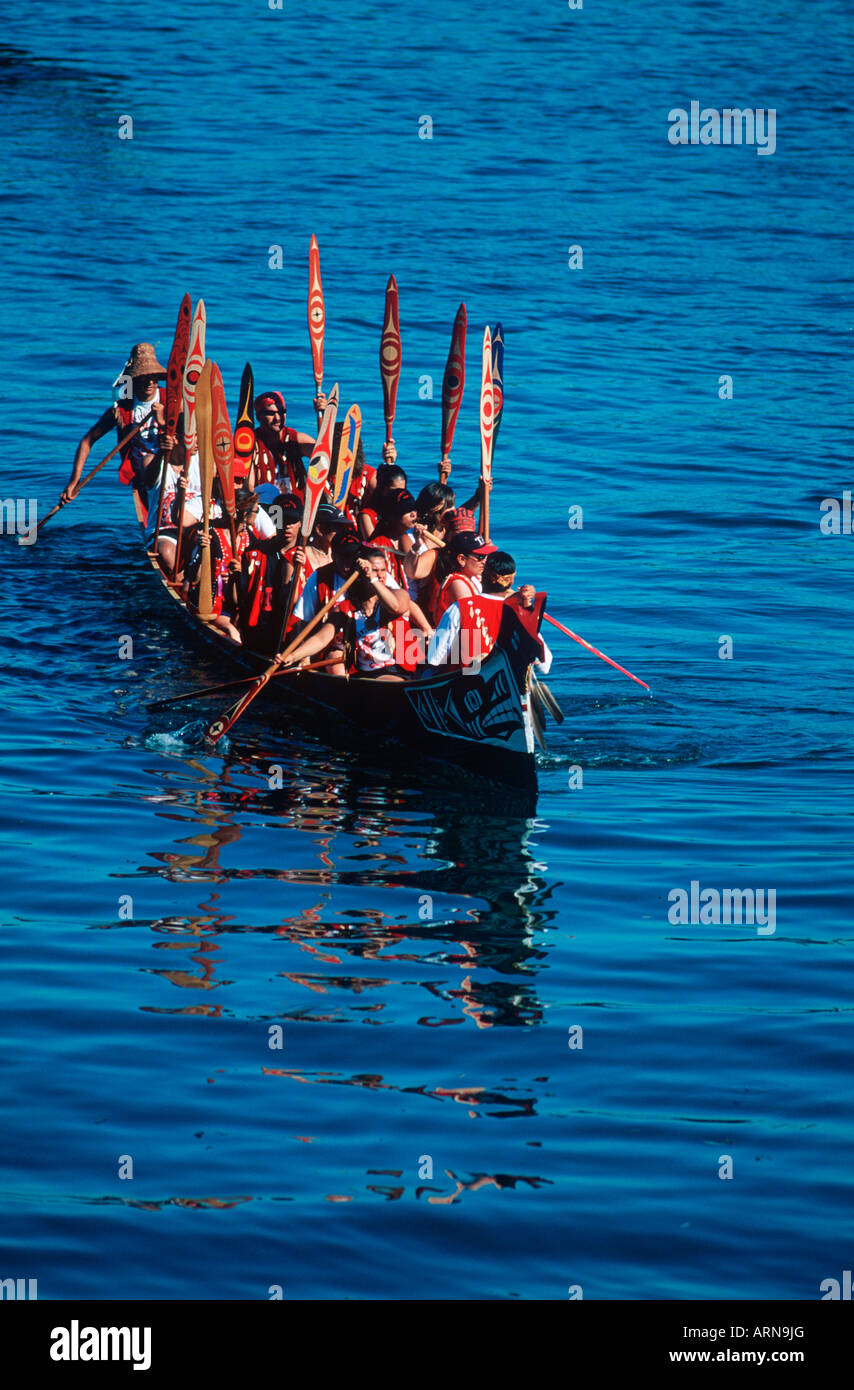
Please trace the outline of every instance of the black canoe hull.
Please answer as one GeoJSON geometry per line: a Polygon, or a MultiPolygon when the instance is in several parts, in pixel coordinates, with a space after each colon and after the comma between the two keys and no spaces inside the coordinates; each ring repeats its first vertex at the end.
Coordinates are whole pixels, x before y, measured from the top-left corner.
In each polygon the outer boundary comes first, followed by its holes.
{"type": "MultiPolygon", "coordinates": [[[[537,618],[528,618],[506,603],[498,645],[477,669],[440,668],[427,678],[399,683],[360,677],[344,678],[308,671],[277,675],[258,699],[258,713],[271,712],[273,725],[279,722],[282,702],[290,714],[322,737],[334,727],[334,742],[366,744],[388,754],[388,745],[402,744],[444,764],[447,772],[456,767],[471,769],[490,780],[536,791],[534,736],[529,702],[530,668],[539,651],[533,633],[545,597],[536,606],[537,618]]],[[[234,671],[260,673],[269,665],[269,660],[233,642],[224,632],[196,618],[165,579],[155,560],[150,565],[191,629],[224,658],[218,679],[229,679],[234,671]]],[[[220,696],[224,707],[237,698],[236,694],[220,696]]],[[[140,505],[134,493],[138,520],[142,521],[140,505]]]]}

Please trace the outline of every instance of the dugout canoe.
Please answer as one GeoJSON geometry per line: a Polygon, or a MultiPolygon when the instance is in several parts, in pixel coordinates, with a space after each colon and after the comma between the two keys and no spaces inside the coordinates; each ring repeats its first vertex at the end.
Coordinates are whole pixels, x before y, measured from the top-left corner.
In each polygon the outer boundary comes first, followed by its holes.
{"type": "MultiPolygon", "coordinates": [[[[276,727],[285,711],[299,723],[338,744],[343,734],[385,753],[395,744],[407,746],[423,756],[444,764],[447,772],[455,768],[474,770],[491,781],[536,790],[535,738],[531,690],[532,664],[540,654],[537,637],[547,596],[540,592],[529,611],[510,598],[505,602],[498,642],[476,674],[455,668],[439,669],[435,675],[399,683],[352,676],[346,679],[313,670],[276,675],[259,698],[257,716],[276,727]]],[[[221,680],[244,674],[261,674],[270,660],[235,643],[225,632],[202,620],[188,608],[157,562],[143,550],[150,566],[183,619],[207,645],[222,654],[221,680]]],[[[133,491],[136,518],[144,537],[145,514],[138,492],[133,491]]],[[[210,696],[228,706],[233,696],[210,696]]]]}

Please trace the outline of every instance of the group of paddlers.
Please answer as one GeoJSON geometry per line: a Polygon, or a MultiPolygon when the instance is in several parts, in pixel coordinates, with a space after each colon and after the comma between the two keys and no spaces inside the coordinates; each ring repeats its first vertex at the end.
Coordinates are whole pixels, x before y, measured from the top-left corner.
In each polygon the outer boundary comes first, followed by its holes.
{"type": "MultiPolygon", "coordinates": [[[[516,591],[525,605],[533,601],[533,586],[514,589],[516,568],[513,558],[479,535],[475,511],[482,489],[460,506],[447,480],[449,464],[441,470],[444,481],[430,482],[413,496],[392,442],[383,446],[381,465],[368,465],[360,439],[348,495],[340,510],[328,495],[318,506],[311,536],[301,545],[307,461],[315,448],[315,438],[288,425],[285,398],[276,390],[255,397],[255,446],[245,476],[235,475],[234,515],[228,517],[214,491],[207,531],[203,525],[203,498],[198,453],[185,454],[182,418],[172,435],[165,428],[163,379],[167,375],[150,343],[133,347],[123,375],[132,385],[132,395],[106,410],[79,443],[63,502],[74,498],[91,445],[115,426],[121,437],[142,421],[142,427],[121,449],[120,479],[136,488],[147,515],[146,544],[189,607],[197,613],[205,548],[209,547],[211,598],[209,621],[245,647],[272,659],[287,641],[288,664],[322,666],[331,674],[404,681],[425,666],[466,665],[483,660],[497,642],[504,600],[516,591]],[[356,571],[357,577],[318,623],[311,623],[356,571]]],[[[541,670],[546,671],[552,659],[543,640],[541,670]]],[[[321,393],[313,402],[319,416],[328,403],[321,393]]]]}

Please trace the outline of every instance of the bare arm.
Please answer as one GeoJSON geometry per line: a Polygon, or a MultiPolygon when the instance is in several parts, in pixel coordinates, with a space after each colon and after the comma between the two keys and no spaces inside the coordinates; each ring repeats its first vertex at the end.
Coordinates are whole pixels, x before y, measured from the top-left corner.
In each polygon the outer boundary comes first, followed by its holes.
{"type": "Polygon", "coordinates": [[[62,501],[67,502],[73,500],[77,493],[79,481],[88,458],[92,445],[110,431],[115,425],[114,407],[110,406],[90,429],[84,434],[77,447],[69,480],[62,494],[62,501]]]}

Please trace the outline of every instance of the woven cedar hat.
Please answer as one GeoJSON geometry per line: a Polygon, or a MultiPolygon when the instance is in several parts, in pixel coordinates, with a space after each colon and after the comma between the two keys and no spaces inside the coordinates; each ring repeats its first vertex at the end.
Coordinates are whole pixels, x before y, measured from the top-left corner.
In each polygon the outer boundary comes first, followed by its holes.
{"type": "Polygon", "coordinates": [[[158,360],[153,345],[147,342],[142,342],[133,346],[124,370],[125,374],[133,378],[144,376],[156,376],[165,378],[168,370],[162,366],[158,360]]]}

